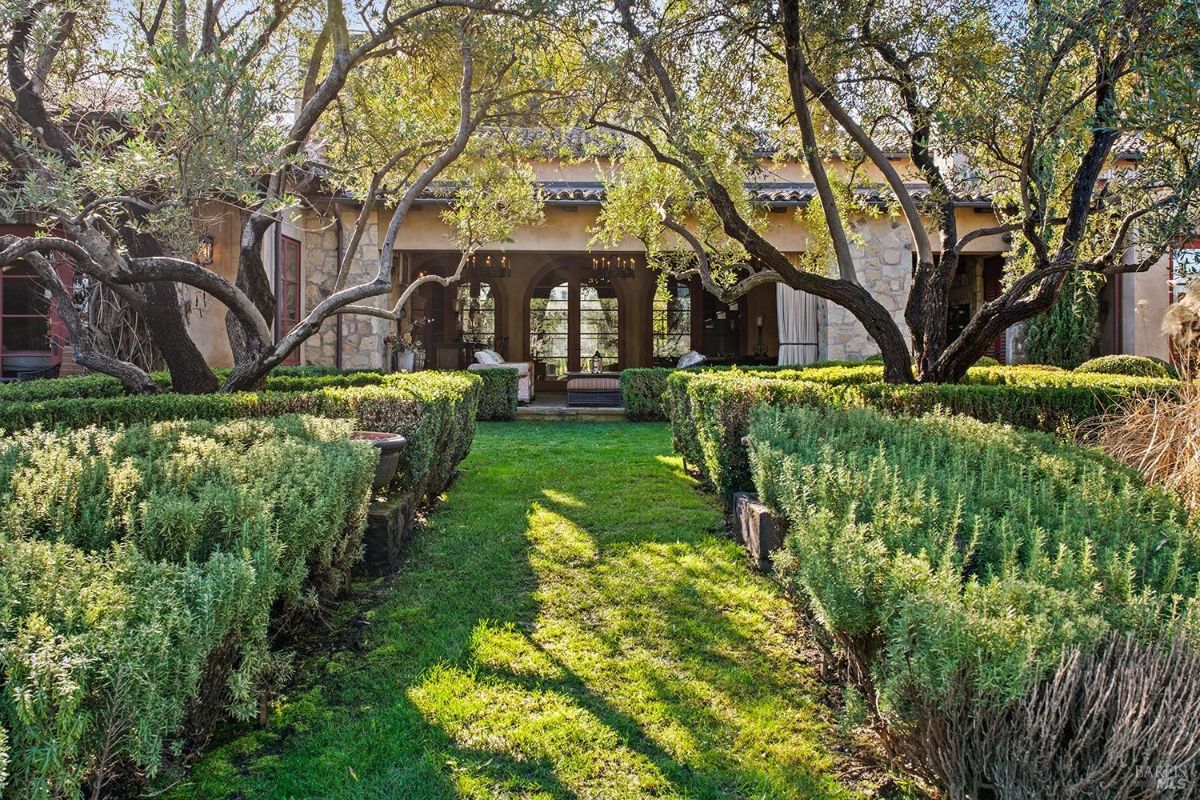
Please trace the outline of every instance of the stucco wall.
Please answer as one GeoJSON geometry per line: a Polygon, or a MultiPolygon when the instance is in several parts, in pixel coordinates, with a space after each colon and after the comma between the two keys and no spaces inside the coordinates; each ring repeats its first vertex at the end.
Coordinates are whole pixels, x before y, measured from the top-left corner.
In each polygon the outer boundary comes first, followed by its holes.
{"type": "MultiPolygon", "coordinates": [[[[227,308],[206,293],[181,286],[179,290],[189,303],[187,326],[189,333],[208,363],[214,367],[232,367],[232,354],[225,326],[227,308]]],[[[231,282],[235,281],[239,247],[241,216],[235,208],[219,203],[207,203],[201,209],[196,223],[201,235],[210,235],[214,238],[213,263],[208,267],[231,282]]]]}
{"type": "Polygon", "coordinates": [[[1146,272],[1122,276],[1123,311],[1122,315],[1124,351],[1169,360],[1169,343],[1161,328],[1163,317],[1169,306],[1169,282],[1171,278],[1169,258],[1165,256],[1146,272]]]}

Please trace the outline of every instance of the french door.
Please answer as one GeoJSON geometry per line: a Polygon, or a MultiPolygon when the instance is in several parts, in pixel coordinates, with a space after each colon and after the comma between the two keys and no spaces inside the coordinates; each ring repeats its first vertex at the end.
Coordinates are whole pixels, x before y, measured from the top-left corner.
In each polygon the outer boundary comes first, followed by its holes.
{"type": "Polygon", "coordinates": [[[572,265],[556,268],[542,277],[533,288],[526,310],[527,358],[534,362],[539,389],[554,391],[564,388],[567,373],[591,370],[593,359],[597,358],[605,371],[618,370],[623,360],[622,311],[616,290],[608,279],[588,267],[572,265]]]}

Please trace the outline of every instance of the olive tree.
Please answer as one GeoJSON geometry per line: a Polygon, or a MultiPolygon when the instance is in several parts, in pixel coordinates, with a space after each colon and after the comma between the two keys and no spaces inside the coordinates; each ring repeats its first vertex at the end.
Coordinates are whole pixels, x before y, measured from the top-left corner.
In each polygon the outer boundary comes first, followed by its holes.
{"type": "Polygon", "coordinates": [[[1195,228],[1200,175],[1200,24],[1195,4],[1181,0],[1074,0],[1017,4],[971,0],[840,1],[758,0],[737,3],[616,1],[591,10],[602,33],[588,44],[594,86],[588,122],[632,141],[628,174],[614,175],[600,237],[640,235],[665,270],[696,273],[728,298],[764,282],[781,282],[841,305],[858,319],[881,348],[888,381],[955,381],[1006,328],[1047,311],[1072,272],[1110,276],[1147,270],[1186,232],[1195,228]],[[864,185],[888,199],[886,211],[906,224],[916,259],[902,327],[859,280],[853,216],[881,212],[861,200],[864,185]],[[764,141],[780,156],[804,162],[818,201],[798,212],[811,234],[808,253],[796,264],[765,238],[765,214],[748,202],[746,182],[762,169],[764,141]],[[955,339],[948,336],[949,291],[965,247],[989,234],[1011,237],[1003,293],[982,305],[955,339]],[[997,218],[983,227],[960,231],[955,201],[964,194],[989,197],[997,218]],[[889,158],[898,148],[909,155],[900,165],[889,158]]]}
{"type": "Polygon", "coordinates": [[[392,292],[391,254],[400,227],[414,203],[436,180],[465,184],[446,213],[463,260],[485,242],[506,238],[514,225],[536,221],[541,209],[519,157],[502,138],[476,136],[480,130],[526,120],[557,94],[552,76],[556,65],[537,48],[539,6],[506,5],[498,0],[439,0],[394,2],[351,9],[341,0],[312,4],[281,0],[260,4],[142,0],[131,6],[99,0],[4,0],[0,8],[0,43],[8,78],[0,93],[0,156],[6,188],[0,212],[39,221],[36,235],[0,238],[0,269],[23,259],[46,282],[73,340],[77,362],[118,377],[133,391],[157,390],[144,370],[101,351],[54,268],[55,259],[69,258],[76,271],[106,285],[143,314],[179,391],[213,391],[218,383],[188,334],[178,284],[203,291],[224,305],[235,364],[223,390],[250,388],[334,313],[399,315],[400,308],[378,310],[369,301],[392,292]],[[286,209],[301,207],[317,192],[350,196],[360,205],[330,294],[322,298],[289,331],[272,331],[276,300],[263,260],[263,239],[286,209]],[[241,229],[236,278],[230,282],[193,256],[198,208],[215,201],[239,216],[241,229]],[[363,280],[349,280],[360,242],[378,206],[391,211],[375,271],[363,280]]]}

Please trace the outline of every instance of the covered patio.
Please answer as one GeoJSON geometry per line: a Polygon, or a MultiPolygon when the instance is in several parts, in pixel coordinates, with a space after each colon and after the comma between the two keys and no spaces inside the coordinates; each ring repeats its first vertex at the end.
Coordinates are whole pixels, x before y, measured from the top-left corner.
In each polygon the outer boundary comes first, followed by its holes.
{"type": "MultiPolygon", "coordinates": [[[[734,302],[724,303],[701,287],[698,279],[685,282],[662,276],[647,268],[643,253],[624,251],[583,252],[489,251],[473,256],[463,280],[450,286],[425,285],[413,299],[409,319],[420,322],[418,335],[425,347],[427,368],[454,369],[466,367],[479,349],[495,350],[507,360],[532,362],[538,394],[550,397],[565,392],[566,379],[572,373],[673,365],[684,352],[694,349],[715,364],[777,364],[781,341],[786,345],[785,359],[806,364],[818,358],[818,324],[815,298],[773,286],[760,286],[734,302]],[[790,335],[780,337],[780,308],[790,335]]],[[[427,274],[452,275],[460,254],[452,251],[410,251],[397,258],[402,282],[427,274]]]]}

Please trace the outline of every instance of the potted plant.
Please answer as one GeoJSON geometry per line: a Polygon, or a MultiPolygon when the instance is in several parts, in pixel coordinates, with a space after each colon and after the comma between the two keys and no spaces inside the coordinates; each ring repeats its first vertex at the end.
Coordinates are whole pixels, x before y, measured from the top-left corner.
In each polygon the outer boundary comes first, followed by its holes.
{"type": "Polygon", "coordinates": [[[411,372],[424,367],[424,343],[418,335],[421,328],[432,320],[423,319],[413,321],[407,325],[401,321],[398,332],[385,336],[384,342],[389,358],[390,369],[394,372],[411,372]]]}

